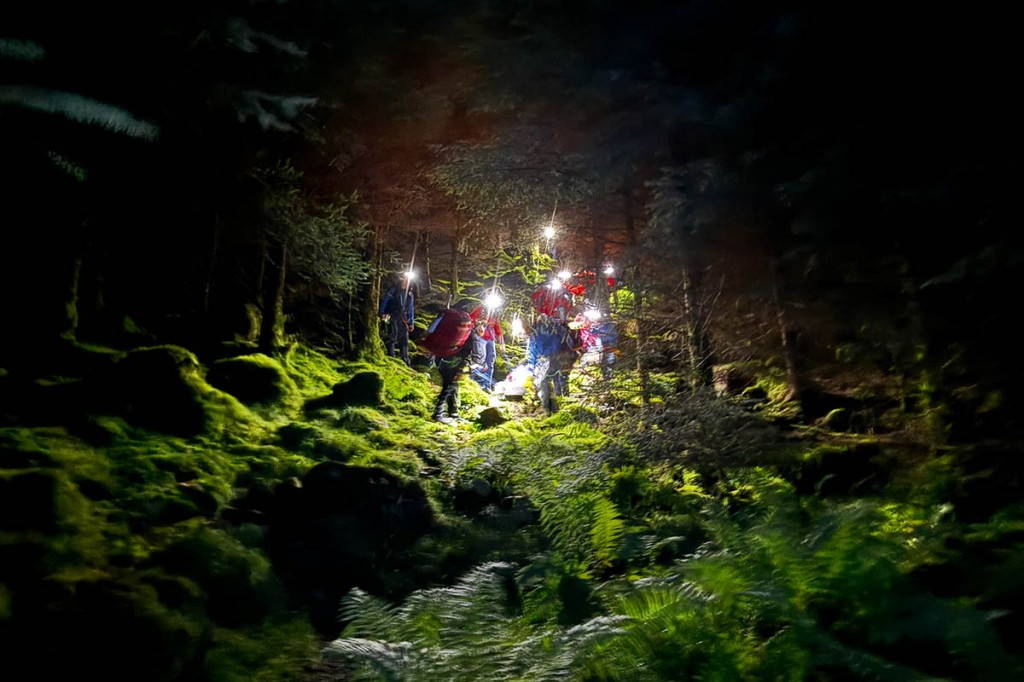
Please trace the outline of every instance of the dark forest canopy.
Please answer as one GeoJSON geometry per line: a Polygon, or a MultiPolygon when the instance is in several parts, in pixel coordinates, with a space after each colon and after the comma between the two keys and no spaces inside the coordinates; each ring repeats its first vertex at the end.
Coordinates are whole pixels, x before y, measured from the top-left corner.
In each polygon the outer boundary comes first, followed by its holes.
{"type": "MultiPolygon", "coordinates": [[[[48,426],[24,415],[49,402],[18,393],[71,386],[54,406],[81,400],[78,381],[125,354],[116,386],[131,384],[130,368],[178,367],[189,381],[208,370],[228,384],[234,371],[274,378],[271,393],[283,412],[313,403],[352,429],[413,432],[408,442],[374,442],[375,451],[419,452],[434,435],[419,424],[380,428],[380,419],[419,418],[435,381],[423,352],[416,353],[418,376],[398,374],[381,352],[377,307],[382,290],[408,267],[418,272],[415,342],[438,309],[497,287],[505,297],[507,315],[530,316],[530,295],[560,270],[597,272],[596,305],[615,310],[624,337],[620,366],[632,393],[608,413],[581,411],[607,431],[586,444],[616,472],[606,481],[580,461],[580,478],[615,492],[572,499],[608,523],[606,545],[572,555],[569,526],[545,525],[560,556],[531,577],[567,603],[579,584],[629,574],[639,554],[659,565],[651,546],[611,559],[629,504],[640,510],[671,489],[690,503],[722,493],[725,508],[743,507],[745,485],[722,472],[765,444],[701,401],[704,390],[736,378],[774,408],[771,427],[827,429],[845,416],[871,423],[855,435],[914,441],[913,461],[945,462],[948,452],[969,453],[971,473],[1003,478],[1004,487],[983,502],[965,503],[958,521],[1017,528],[1019,465],[1008,465],[1022,440],[1021,359],[1013,341],[1024,248],[1011,208],[1016,151],[1009,12],[996,7],[793,1],[460,1],[217,0],[160,4],[8,2],[0,9],[0,251],[5,257],[0,276],[2,427],[48,426]],[[383,417],[329,404],[343,384],[363,372],[381,372],[383,417]],[[717,447],[706,449],[677,410],[707,419],[717,447]],[[685,467],[706,478],[659,483],[660,467],[685,467]],[[354,370],[311,370],[305,352],[354,370]],[[229,364],[257,352],[256,368],[229,364]]],[[[249,501],[290,494],[286,480],[309,473],[289,459],[294,451],[320,462],[361,449],[295,420],[257,447],[226,426],[215,462],[220,473],[269,449],[286,453],[246,484],[249,501]]],[[[490,473],[558,519],[556,494],[537,483],[546,472],[495,467],[490,473]]],[[[998,598],[961,591],[994,609],[1019,607],[1020,587],[1001,584],[998,598]]],[[[676,560],[674,507],[650,535],[676,560]]],[[[423,575],[381,590],[395,598],[427,584],[423,575]]],[[[473,574],[481,583],[507,575],[507,566],[492,563],[473,574]]],[[[742,556],[753,547],[728,544],[725,520],[713,538],[742,556]]],[[[468,568],[470,550],[430,578],[468,568]]],[[[0,622],[7,618],[6,576],[0,571],[0,622]]],[[[788,612],[777,636],[807,625],[788,612]]],[[[942,660],[935,673],[955,677],[961,663],[942,660]]],[[[5,434],[11,452],[35,451],[5,434]]],[[[206,410],[237,416],[230,401],[206,410]]],[[[171,425],[174,437],[194,436],[189,426],[171,425]]],[[[566,422],[557,422],[561,437],[579,437],[566,422]]],[[[751,505],[768,503],[770,480],[751,505]]],[[[354,597],[348,608],[378,613],[354,597]]]]}
{"type": "Polygon", "coordinates": [[[269,350],[290,334],[351,356],[375,336],[366,332],[381,277],[416,259],[430,277],[425,294],[440,303],[464,294],[459,284],[510,273],[541,242],[540,226],[557,221],[557,267],[596,269],[613,260],[671,327],[703,328],[709,343],[684,342],[691,366],[775,355],[787,333],[811,354],[835,355],[839,345],[897,372],[935,372],[960,363],[996,382],[1018,361],[998,337],[1004,326],[1002,298],[1020,273],[1020,240],[1009,223],[1010,165],[1007,25],[995,11],[856,4],[708,2],[572,3],[428,3],[230,2],[136,8],[8,3],[0,49],[6,212],[5,310],[18,334],[4,339],[27,350],[58,333],[101,340],[130,327],[166,339],[243,337],[269,350]]]}

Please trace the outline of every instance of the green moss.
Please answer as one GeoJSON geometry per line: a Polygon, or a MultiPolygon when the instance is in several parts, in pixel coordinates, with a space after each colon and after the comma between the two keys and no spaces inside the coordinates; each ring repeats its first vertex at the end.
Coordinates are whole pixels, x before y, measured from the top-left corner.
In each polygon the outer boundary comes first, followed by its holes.
{"type": "Polygon", "coordinates": [[[319,644],[316,633],[305,618],[272,618],[256,626],[238,629],[216,628],[213,632],[212,644],[203,661],[204,678],[210,682],[301,682],[309,678],[305,668],[318,656],[319,644]]]}
{"type": "Polygon", "coordinates": [[[8,427],[0,429],[0,447],[4,452],[4,458],[0,460],[0,467],[23,467],[50,466],[66,468],[71,478],[94,480],[108,485],[112,483],[110,462],[87,443],[69,434],[66,429],[58,427],[34,428],[8,427]]]}
{"type": "Polygon", "coordinates": [[[423,470],[424,464],[416,455],[405,451],[397,450],[386,451],[382,450],[372,450],[350,461],[352,465],[370,467],[379,467],[391,473],[404,477],[416,477],[423,470]]]}
{"type": "Polygon", "coordinates": [[[339,461],[364,458],[374,454],[375,450],[364,436],[339,430],[331,433],[315,443],[310,455],[317,459],[329,459],[339,461]]]}
{"type": "Polygon", "coordinates": [[[244,444],[230,447],[226,452],[233,460],[245,465],[245,470],[240,472],[235,486],[247,486],[264,482],[276,482],[300,475],[313,466],[316,462],[308,457],[273,445],[244,444]]]}
{"type": "MultiPolygon", "coordinates": [[[[400,362],[386,362],[374,363],[366,361],[342,363],[339,367],[343,380],[348,380],[360,373],[373,372],[379,375],[383,384],[382,395],[385,409],[393,413],[421,417],[429,417],[440,388],[436,372],[430,373],[418,372],[409,368],[400,362]]],[[[487,405],[486,395],[479,391],[467,401],[465,397],[462,402],[472,405],[487,405]]],[[[460,389],[460,394],[464,393],[470,382],[464,381],[460,389]]]]}
{"type": "Polygon", "coordinates": [[[107,536],[119,532],[116,524],[107,519],[113,508],[107,499],[115,481],[104,460],[81,442],[68,437],[61,429],[32,430],[22,429],[5,429],[0,432],[4,453],[3,463],[21,462],[18,469],[0,469],[0,528],[10,534],[0,544],[16,543],[31,537],[43,546],[53,568],[80,562],[98,566],[105,561],[107,536]]]}
{"type": "Polygon", "coordinates": [[[337,427],[356,434],[363,435],[378,431],[389,431],[391,426],[387,418],[382,415],[379,411],[368,407],[350,407],[342,409],[337,418],[337,427]]]}
{"type": "Polygon", "coordinates": [[[293,423],[281,428],[277,433],[281,446],[307,457],[317,460],[327,459],[344,462],[357,457],[365,457],[371,454],[374,449],[366,437],[334,427],[322,421],[312,423],[293,423]]]}
{"type": "Polygon", "coordinates": [[[65,533],[75,531],[88,516],[86,509],[87,503],[68,480],[66,474],[57,469],[22,469],[18,470],[0,470],[0,531],[16,535],[45,535],[55,548],[59,546],[64,551],[65,533]]]}
{"type": "Polygon", "coordinates": [[[756,371],[754,384],[746,389],[740,394],[744,397],[750,397],[758,395],[765,395],[770,403],[778,404],[783,403],[788,392],[789,388],[784,370],[776,367],[763,366],[760,371],[756,371]]]}
{"type": "Polygon", "coordinates": [[[283,590],[267,558],[262,552],[246,547],[227,532],[199,526],[194,532],[170,544],[164,549],[153,554],[150,562],[171,574],[183,576],[195,582],[205,593],[209,615],[214,621],[224,625],[239,625],[258,622],[271,613],[282,609],[285,602],[283,590]]]}
{"type": "Polygon", "coordinates": [[[438,387],[432,382],[427,374],[416,372],[399,363],[396,367],[385,366],[384,375],[384,396],[390,404],[400,404],[402,410],[421,416],[427,416],[435,398],[438,387]]]}
{"type": "Polygon", "coordinates": [[[314,350],[304,346],[297,346],[287,357],[283,364],[284,368],[295,383],[297,387],[305,398],[313,397],[325,393],[342,378],[337,362],[314,350]]]}
{"type": "Polygon", "coordinates": [[[215,361],[208,371],[205,377],[210,384],[230,394],[246,405],[280,405],[296,410],[300,407],[302,400],[298,385],[278,360],[262,354],[251,354],[215,361]]]}
{"type": "Polygon", "coordinates": [[[96,398],[92,413],[119,415],[133,425],[163,433],[192,438],[206,432],[218,437],[247,438],[258,425],[256,417],[235,398],[210,386],[204,379],[201,367],[194,353],[177,346],[166,345],[136,349],[118,360],[110,371],[99,375],[90,382],[91,389],[96,398]]]}
{"type": "MultiPolygon", "coordinates": [[[[464,416],[474,415],[482,408],[488,407],[490,403],[490,398],[489,394],[482,390],[478,384],[465,376],[461,381],[459,389],[460,403],[460,409],[464,416]]],[[[433,400],[436,398],[437,390],[431,398],[430,407],[433,408],[433,400]]]]}
{"type": "Polygon", "coordinates": [[[290,450],[296,451],[307,450],[312,442],[322,437],[321,430],[319,426],[303,422],[294,422],[283,425],[279,428],[277,432],[278,443],[283,447],[290,450]]]}
{"type": "Polygon", "coordinates": [[[201,380],[195,379],[195,387],[206,415],[206,431],[210,436],[241,442],[261,438],[270,427],[233,396],[213,388],[201,380]]]}

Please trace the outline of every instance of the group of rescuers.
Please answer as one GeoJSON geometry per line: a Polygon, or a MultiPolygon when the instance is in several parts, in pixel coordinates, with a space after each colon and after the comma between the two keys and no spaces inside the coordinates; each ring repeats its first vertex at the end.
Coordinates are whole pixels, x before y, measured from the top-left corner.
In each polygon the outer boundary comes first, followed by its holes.
{"type": "MultiPolygon", "coordinates": [[[[606,378],[615,360],[616,333],[610,320],[599,322],[577,311],[573,297],[573,288],[547,285],[531,295],[535,313],[531,325],[524,325],[528,339],[525,363],[521,366],[526,374],[533,374],[534,389],[542,407],[548,415],[557,411],[556,396],[567,396],[569,372],[581,356],[594,357],[606,378]]],[[[495,389],[494,373],[496,356],[499,349],[506,365],[512,372],[512,365],[507,357],[504,333],[496,310],[464,301],[455,306],[469,313],[473,328],[466,341],[453,356],[431,358],[443,381],[432,414],[434,420],[451,424],[460,420],[458,386],[466,369],[486,393],[495,389]]],[[[380,317],[387,325],[385,344],[387,355],[399,358],[410,367],[409,336],[414,327],[415,289],[405,276],[401,282],[391,287],[381,299],[378,311],[380,317]]]]}

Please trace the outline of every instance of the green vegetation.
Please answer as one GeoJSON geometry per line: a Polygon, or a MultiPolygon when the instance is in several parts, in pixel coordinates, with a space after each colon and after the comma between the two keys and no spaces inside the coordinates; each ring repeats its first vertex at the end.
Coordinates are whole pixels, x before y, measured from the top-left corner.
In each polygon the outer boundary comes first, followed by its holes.
{"type": "MultiPolygon", "coordinates": [[[[245,353],[208,362],[179,346],[156,346],[108,355],[113,361],[89,364],[88,376],[34,382],[25,401],[34,423],[0,428],[0,633],[25,656],[50,657],[50,670],[63,670],[57,651],[89,664],[102,657],[113,678],[285,681],[327,673],[338,679],[427,680],[653,680],[1000,679],[1022,674],[1022,651],[1007,635],[1017,616],[1002,605],[1020,599],[1021,504],[996,505],[967,519],[964,468],[978,452],[813,427],[781,438],[776,374],[743,366],[751,380],[735,396],[676,392],[672,373],[654,373],[646,405],[630,372],[620,369],[610,382],[578,374],[560,412],[543,418],[531,398],[498,405],[508,420],[488,428],[473,420],[454,427],[428,421],[437,377],[396,362],[341,362],[297,344],[280,357],[245,353]],[[752,408],[740,406],[760,386],[766,396],[752,408]]],[[[470,418],[488,406],[489,396],[465,379],[462,411],[470,418]]],[[[8,389],[18,376],[3,374],[8,389]]]]}

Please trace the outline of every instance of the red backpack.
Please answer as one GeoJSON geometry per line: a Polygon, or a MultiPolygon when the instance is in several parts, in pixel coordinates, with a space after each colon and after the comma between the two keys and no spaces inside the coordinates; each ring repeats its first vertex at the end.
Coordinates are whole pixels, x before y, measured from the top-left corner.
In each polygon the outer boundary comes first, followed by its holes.
{"type": "Polygon", "coordinates": [[[443,358],[453,356],[461,349],[468,339],[473,328],[473,322],[468,312],[454,308],[448,308],[435,318],[427,329],[426,337],[418,342],[419,346],[432,355],[443,358]]]}

